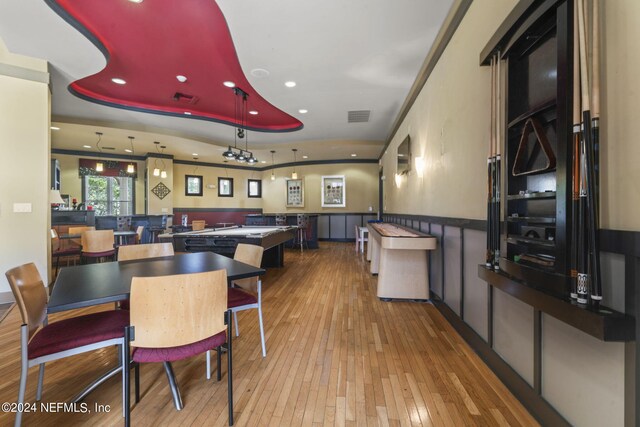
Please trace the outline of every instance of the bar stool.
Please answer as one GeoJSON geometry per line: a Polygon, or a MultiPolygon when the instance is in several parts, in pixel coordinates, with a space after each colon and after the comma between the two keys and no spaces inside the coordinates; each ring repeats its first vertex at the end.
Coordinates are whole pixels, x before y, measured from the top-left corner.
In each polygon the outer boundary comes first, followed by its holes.
{"type": "Polygon", "coordinates": [[[303,245],[306,245],[308,250],[307,235],[307,229],[309,221],[309,218],[307,214],[297,214],[297,227],[298,227],[296,240],[295,245],[300,244],[301,253],[303,250],[303,245]]]}

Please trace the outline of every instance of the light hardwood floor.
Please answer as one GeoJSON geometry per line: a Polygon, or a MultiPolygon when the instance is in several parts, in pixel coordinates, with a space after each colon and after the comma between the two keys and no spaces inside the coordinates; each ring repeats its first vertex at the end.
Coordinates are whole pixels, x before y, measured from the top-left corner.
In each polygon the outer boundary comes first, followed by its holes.
{"type": "MultiPolygon", "coordinates": [[[[234,410],[237,426],[344,425],[388,426],[537,425],[535,421],[466,344],[431,304],[405,302],[381,302],[376,297],[376,278],[369,275],[367,262],[354,252],[353,244],[322,243],[320,250],[287,251],[284,269],[270,269],[263,279],[263,302],[268,356],[262,359],[256,310],[240,313],[240,337],[234,339],[234,410]]],[[[160,364],[144,364],[141,373],[142,400],[132,410],[133,425],[227,426],[226,370],[223,364],[223,381],[205,380],[204,355],[187,360],[173,363],[185,405],[180,413],[174,409],[167,381],[160,364]]],[[[115,349],[107,349],[47,364],[43,397],[44,402],[66,402],[87,383],[116,363],[115,349]]],[[[23,425],[53,426],[70,425],[118,425],[122,423],[121,412],[120,377],[115,377],[86,399],[90,410],[96,404],[111,405],[109,413],[27,413],[23,425]]],[[[0,402],[14,402],[17,396],[19,373],[19,312],[14,308],[0,326],[0,402]]],[[[31,368],[26,400],[34,402],[38,368],[31,368]]],[[[1,413],[0,425],[11,425],[14,415],[1,413]]]]}

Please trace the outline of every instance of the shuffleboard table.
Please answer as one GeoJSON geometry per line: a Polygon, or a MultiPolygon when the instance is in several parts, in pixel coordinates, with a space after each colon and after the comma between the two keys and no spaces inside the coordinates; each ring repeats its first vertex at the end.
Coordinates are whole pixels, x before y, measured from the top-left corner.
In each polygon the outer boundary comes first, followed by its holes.
{"type": "Polygon", "coordinates": [[[377,296],[383,300],[400,299],[425,300],[429,299],[429,282],[428,259],[427,251],[436,249],[436,237],[403,227],[386,223],[370,223],[366,226],[369,230],[368,252],[367,257],[371,261],[370,272],[378,275],[377,296]]]}
{"type": "Polygon", "coordinates": [[[161,241],[172,239],[176,252],[200,252],[209,251],[232,257],[238,244],[244,243],[262,246],[265,250],[261,267],[284,267],[284,243],[294,238],[297,227],[287,226],[233,226],[235,227],[213,228],[202,230],[163,235],[161,241]]]}

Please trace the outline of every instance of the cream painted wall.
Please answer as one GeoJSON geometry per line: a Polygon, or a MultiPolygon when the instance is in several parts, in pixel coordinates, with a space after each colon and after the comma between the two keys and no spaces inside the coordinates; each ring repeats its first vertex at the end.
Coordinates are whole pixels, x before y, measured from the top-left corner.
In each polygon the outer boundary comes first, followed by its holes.
{"type": "Polygon", "coordinates": [[[383,156],[385,212],[482,219],[486,218],[486,161],[489,145],[489,112],[490,80],[489,67],[479,67],[479,54],[495,31],[517,2],[516,0],[484,0],[472,4],[413,106],[383,156]],[[423,157],[424,176],[419,176],[414,162],[411,174],[400,177],[396,186],[396,148],[409,133],[413,158],[423,157]]]}
{"type": "MultiPolygon", "coordinates": [[[[175,188],[173,184],[174,179],[173,162],[171,159],[163,159],[167,174],[167,178],[155,177],[152,173],[153,169],[155,166],[155,158],[149,157],[146,163],[146,173],[148,185],[147,188],[147,214],[171,214],[174,206],[175,188]],[[161,182],[171,190],[162,200],[151,191],[161,182]]],[[[144,187],[144,182],[141,177],[142,184],[144,187]]],[[[139,194],[144,194],[144,191],[139,194]]],[[[144,208],[141,212],[144,212],[144,208]]]]}
{"type": "MultiPolygon", "coordinates": [[[[79,204],[82,200],[82,180],[79,175],[79,158],[86,158],[95,159],[92,157],[86,157],[74,155],[58,154],[51,154],[51,158],[59,161],[61,172],[61,194],[68,194],[71,199],[76,198],[79,204]]],[[[134,163],[138,172],[138,177],[135,181],[136,207],[136,214],[142,214],[145,212],[144,207],[144,184],[145,162],[138,161],[134,163]]],[[[104,159],[109,160],[127,161],[126,157],[121,159],[104,159]]]]}
{"type": "Polygon", "coordinates": [[[174,198],[174,206],[177,208],[253,208],[257,209],[262,208],[263,199],[257,198],[248,198],[247,193],[247,185],[248,179],[262,179],[263,172],[259,171],[245,170],[206,166],[198,166],[179,164],[174,164],[174,176],[173,185],[175,189],[174,198]],[[185,175],[199,175],[203,177],[204,185],[202,197],[196,196],[185,196],[185,175]],[[218,197],[218,177],[227,177],[233,179],[234,191],[234,197],[218,197]],[[215,188],[207,188],[207,185],[215,185],[215,188]]]}
{"type": "Polygon", "coordinates": [[[264,213],[297,212],[322,213],[359,212],[368,212],[370,206],[373,212],[378,212],[378,164],[327,164],[321,165],[295,166],[298,177],[304,179],[304,191],[305,203],[304,208],[285,208],[285,180],[290,177],[293,170],[292,167],[275,169],[276,181],[270,181],[271,171],[265,171],[263,181],[263,209],[264,213]],[[321,177],[327,175],[344,175],[346,183],[346,208],[326,208],[321,206],[321,177]]]}
{"type": "MultiPolygon", "coordinates": [[[[48,199],[50,172],[49,154],[50,150],[50,93],[47,83],[33,81],[17,77],[8,77],[0,71],[0,145],[3,154],[0,158],[0,231],[2,238],[0,249],[0,301],[5,302],[13,299],[4,272],[13,267],[33,261],[47,284],[49,264],[50,240],[48,230],[50,226],[50,207],[48,199]],[[31,213],[13,213],[14,203],[30,203],[31,213]]],[[[43,77],[48,78],[46,62],[15,56],[7,52],[0,39],[0,66],[11,66],[14,72],[29,74],[33,71],[41,72],[43,77]]]]}
{"type": "Polygon", "coordinates": [[[601,121],[602,125],[601,154],[601,219],[600,224],[602,228],[640,231],[640,216],[637,211],[640,207],[640,168],[637,163],[640,158],[640,144],[638,144],[637,117],[640,106],[640,88],[637,79],[640,74],[640,51],[638,44],[640,37],[640,2],[635,0],[606,1],[601,0],[601,8],[604,16],[603,67],[602,65],[603,81],[601,121]]]}

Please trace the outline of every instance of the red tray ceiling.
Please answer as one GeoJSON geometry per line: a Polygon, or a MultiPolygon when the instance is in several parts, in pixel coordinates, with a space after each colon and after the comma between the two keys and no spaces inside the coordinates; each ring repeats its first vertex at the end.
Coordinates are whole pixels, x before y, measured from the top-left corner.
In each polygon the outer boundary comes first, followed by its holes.
{"type": "Polygon", "coordinates": [[[172,0],[151,0],[135,3],[125,0],[45,0],[51,8],[92,41],[107,57],[107,66],[99,72],[71,83],[68,90],[83,99],[110,106],[153,113],[208,120],[237,125],[235,110],[236,97],[233,90],[223,85],[223,81],[231,81],[248,94],[246,111],[257,110],[259,115],[246,115],[246,129],[270,132],[283,132],[299,130],[304,126],[300,121],[275,107],[258,94],[247,81],[240,65],[226,21],[214,0],[190,0],[183,2],[172,0]],[[125,86],[112,83],[112,77],[126,80],[125,86]],[[188,80],[184,83],[177,82],[176,75],[185,75],[188,80]],[[175,93],[187,95],[175,101],[175,93]]]}

